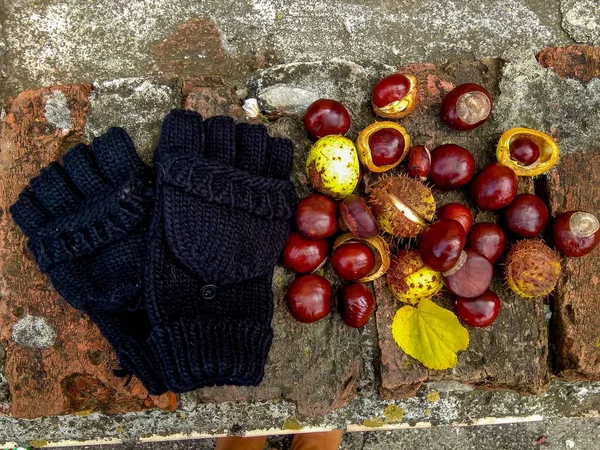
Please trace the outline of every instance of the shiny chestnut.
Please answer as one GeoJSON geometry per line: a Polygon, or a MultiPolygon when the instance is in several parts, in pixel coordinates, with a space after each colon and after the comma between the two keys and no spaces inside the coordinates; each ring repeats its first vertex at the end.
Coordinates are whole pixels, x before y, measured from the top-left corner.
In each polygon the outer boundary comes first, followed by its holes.
{"type": "Polygon", "coordinates": [[[439,146],[432,150],[431,155],[431,166],[429,174],[429,178],[437,188],[444,190],[451,190],[460,188],[468,184],[473,176],[475,168],[475,161],[472,153],[465,148],[455,144],[445,144],[439,146]]]}
{"type": "Polygon", "coordinates": [[[496,163],[487,166],[476,175],[469,187],[469,194],[479,208],[486,210],[495,210],[503,208],[507,206],[513,201],[517,194],[518,184],[517,176],[512,169],[501,164],[496,163]]]}
{"type": "Polygon", "coordinates": [[[287,240],[282,253],[283,259],[283,265],[289,270],[298,273],[309,273],[314,271],[320,267],[327,259],[328,249],[328,245],[327,241],[323,239],[319,240],[311,240],[304,237],[296,232],[291,232],[287,240]]]}
{"type": "Polygon", "coordinates": [[[501,302],[497,294],[490,290],[486,290],[484,293],[477,297],[473,298],[455,297],[454,311],[460,320],[468,326],[479,327],[486,327],[492,324],[495,320],[501,308],[501,302]]]}
{"type": "Polygon", "coordinates": [[[473,222],[473,218],[470,209],[466,206],[462,204],[458,203],[449,203],[444,205],[437,210],[437,215],[438,219],[447,219],[454,220],[458,222],[462,225],[465,230],[465,233],[468,233],[471,227],[473,222]]]}
{"type": "Polygon", "coordinates": [[[426,181],[431,167],[431,152],[423,145],[416,145],[409,151],[407,165],[407,173],[410,177],[418,179],[422,181],[426,181]]]}
{"type": "Polygon", "coordinates": [[[555,218],[552,224],[552,237],[554,245],[558,251],[567,256],[578,257],[586,255],[593,251],[600,242],[600,225],[598,219],[592,214],[582,211],[568,211],[555,218]]]}
{"type": "Polygon", "coordinates": [[[368,126],[361,131],[357,139],[357,148],[359,159],[364,167],[373,172],[383,172],[391,169],[398,165],[405,157],[409,150],[410,142],[410,138],[405,129],[400,125],[394,122],[386,121],[379,121],[368,126]]]}
{"type": "Polygon", "coordinates": [[[329,99],[318,99],[309,105],[304,116],[304,125],[311,139],[315,140],[328,135],[343,135],[349,130],[351,122],[350,116],[347,110],[343,104],[335,100],[329,99]]]}
{"type": "Polygon", "coordinates": [[[375,219],[365,201],[359,195],[353,194],[344,199],[340,206],[340,215],[344,224],[351,233],[360,238],[368,238],[373,237],[379,234],[379,228],[375,219]]]}
{"type": "Polygon", "coordinates": [[[332,289],[330,283],[323,277],[316,275],[305,275],[294,279],[288,288],[286,296],[288,308],[293,317],[302,322],[309,323],[316,322],[329,314],[331,307],[331,301],[332,289]]]}
{"type": "Polygon", "coordinates": [[[544,228],[548,221],[549,214],[548,209],[542,200],[538,197],[532,194],[521,194],[516,196],[513,202],[504,210],[504,222],[507,229],[517,236],[529,238],[536,237],[544,228]]]}
{"type": "Polygon", "coordinates": [[[295,214],[295,222],[297,230],[304,236],[311,239],[323,239],[332,236],[338,230],[337,207],[336,202],[324,195],[318,194],[313,194],[301,200],[298,204],[295,214]]]}
{"type": "Polygon", "coordinates": [[[374,310],[375,302],[372,294],[368,287],[362,283],[352,283],[343,287],[340,291],[340,311],[341,317],[345,324],[351,327],[359,328],[365,325],[369,320],[374,310]]]}
{"type": "Polygon", "coordinates": [[[488,91],[480,85],[473,83],[467,83],[458,86],[447,94],[442,103],[441,116],[445,123],[452,128],[461,131],[471,130],[487,121],[491,113],[492,107],[492,98],[488,91]]]}
{"type": "Polygon", "coordinates": [[[518,163],[524,166],[528,166],[534,163],[539,159],[540,153],[539,146],[532,138],[523,136],[515,139],[510,142],[509,147],[510,157],[518,163]]]}
{"type": "Polygon", "coordinates": [[[333,268],[337,275],[344,280],[351,281],[356,281],[365,277],[371,272],[375,265],[375,255],[369,246],[365,243],[353,242],[343,244],[336,248],[331,256],[330,261],[333,268]]]}
{"type": "Polygon", "coordinates": [[[447,288],[453,294],[461,297],[472,298],[480,296],[489,288],[493,274],[493,267],[490,261],[485,257],[470,249],[466,249],[462,253],[455,267],[444,273],[447,288]]]}
{"type": "Polygon", "coordinates": [[[435,222],[427,228],[421,235],[419,241],[419,249],[422,260],[427,266],[436,271],[440,272],[444,272],[454,267],[458,260],[465,245],[466,239],[466,234],[462,225],[455,220],[443,219],[435,222]]]}
{"type": "Polygon", "coordinates": [[[494,265],[502,255],[506,246],[506,236],[501,227],[491,223],[479,223],[474,225],[473,225],[467,236],[466,247],[471,249],[484,256],[494,265]]]}
{"type": "Polygon", "coordinates": [[[415,107],[417,103],[417,78],[410,74],[395,73],[383,78],[375,85],[372,96],[372,104],[374,111],[378,116],[395,119],[404,117],[410,113],[415,107]]]}

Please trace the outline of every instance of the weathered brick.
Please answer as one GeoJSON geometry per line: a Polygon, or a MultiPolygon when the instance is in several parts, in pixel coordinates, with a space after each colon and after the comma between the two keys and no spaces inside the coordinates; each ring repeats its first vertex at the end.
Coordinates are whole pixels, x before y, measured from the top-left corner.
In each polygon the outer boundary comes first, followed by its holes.
{"type": "MultiPolygon", "coordinates": [[[[555,293],[552,298],[553,315],[552,320],[552,342],[557,361],[557,368],[560,376],[571,379],[600,380],[600,280],[598,270],[600,266],[600,248],[590,254],[580,258],[565,258],[562,263],[563,271],[555,293]]],[[[579,209],[592,213],[600,218],[600,175],[595,168],[600,167],[600,154],[598,148],[566,155],[561,158],[558,167],[549,175],[547,191],[551,213],[554,216],[566,211],[579,209]]]]}
{"type": "Polygon", "coordinates": [[[565,47],[552,47],[544,49],[538,53],[536,57],[539,63],[544,67],[554,70],[560,77],[576,79],[585,82],[587,82],[596,77],[600,77],[600,47],[589,46],[585,45],[573,45],[565,47]]]}
{"type": "MultiPolygon", "coordinates": [[[[381,395],[386,398],[400,398],[414,395],[423,382],[446,379],[484,388],[496,389],[503,388],[532,393],[542,393],[548,382],[547,353],[547,330],[542,299],[526,300],[512,295],[503,285],[501,278],[501,267],[497,266],[492,288],[502,299],[502,309],[494,324],[485,329],[469,328],[470,342],[468,350],[459,354],[459,362],[454,369],[439,371],[428,370],[417,361],[403,353],[393,340],[391,333],[391,324],[396,311],[403,305],[392,296],[384,278],[375,282],[375,291],[378,306],[376,314],[381,354],[381,395]]],[[[461,61],[443,66],[428,64],[414,64],[398,69],[416,75],[419,81],[419,104],[415,111],[401,121],[416,144],[425,144],[431,149],[438,145],[451,142],[464,146],[474,154],[478,170],[495,160],[495,149],[499,134],[495,132],[493,120],[469,132],[457,132],[447,127],[439,117],[440,106],[445,94],[457,85],[467,82],[474,82],[484,85],[494,96],[498,94],[499,62],[491,59],[478,61],[461,61]]],[[[445,192],[433,189],[438,206],[452,202],[461,202],[471,207],[475,222],[498,221],[498,214],[476,209],[464,190],[445,192]]],[[[534,187],[531,178],[519,178],[519,192],[532,192],[534,187]]],[[[433,300],[442,306],[452,310],[452,303],[449,294],[445,293],[433,300]]]]}
{"type": "Polygon", "coordinates": [[[98,410],[110,412],[136,411],[148,406],[145,402],[149,395],[139,381],[135,380],[125,387],[123,379],[113,376],[112,369],[117,367],[116,358],[109,345],[89,319],[69,306],[52,288],[46,276],[40,273],[26,249],[26,238],[12,220],[8,210],[30,178],[51,161],[56,159],[68,148],[82,139],[89,104],[90,84],[46,88],[35,91],[26,91],[7,103],[0,136],[0,258],[0,282],[2,286],[2,298],[0,302],[0,345],[7,346],[6,373],[11,395],[10,414],[27,418],[68,413],[83,410],[98,410]],[[29,322],[44,328],[47,339],[29,339],[25,330],[29,322]],[[21,322],[20,345],[12,339],[11,331],[16,323],[28,316],[32,318],[27,322],[21,322]]]}

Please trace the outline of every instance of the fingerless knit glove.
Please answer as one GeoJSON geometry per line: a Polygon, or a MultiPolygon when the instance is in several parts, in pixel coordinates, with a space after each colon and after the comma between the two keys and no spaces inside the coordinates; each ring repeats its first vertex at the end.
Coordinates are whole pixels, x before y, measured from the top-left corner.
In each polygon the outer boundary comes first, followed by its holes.
{"type": "Polygon", "coordinates": [[[92,146],[80,144],[65,153],[62,166],[54,161],[40,172],[20,195],[18,201],[9,209],[15,221],[29,238],[28,244],[40,269],[47,273],[56,290],[72,306],[88,315],[114,348],[123,369],[136,375],[153,395],[163,393],[166,389],[156,370],[158,364],[152,353],[148,352],[146,342],[150,327],[145,309],[139,307],[143,299],[143,269],[146,261],[148,225],[153,202],[148,169],[139,158],[131,140],[123,129],[113,128],[94,140],[92,146]]]}
{"type": "Polygon", "coordinates": [[[264,126],[235,123],[229,117],[214,117],[203,122],[200,115],[190,111],[174,110],[165,118],[155,159],[156,177],[156,200],[150,232],[150,242],[146,283],[146,305],[153,328],[149,342],[158,351],[163,381],[171,391],[182,392],[209,385],[256,385],[261,381],[272,338],[271,324],[273,305],[271,286],[273,269],[287,237],[296,200],[294,188],[289,179],[294,148],[289,140],[269,137],[264,126]]]}

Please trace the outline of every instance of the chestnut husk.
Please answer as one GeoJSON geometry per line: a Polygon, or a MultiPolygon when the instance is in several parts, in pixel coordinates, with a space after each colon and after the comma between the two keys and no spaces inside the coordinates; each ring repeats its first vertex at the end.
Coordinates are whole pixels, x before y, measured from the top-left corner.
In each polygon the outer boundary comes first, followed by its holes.
{"type": "Polygon", "coordinates": [[[390,265],[390,252],[389,247],[385,240],[380,236],[376,236],[369,238],[359,238],[350,233],[345,233],[336,239],[333,246],[333,250],[345,243],[364,243],[372,250],[375,257],[375,263],[373,268],[368,275],[356,281],[365,282],[373,281],[386,273],[390,265]]]}

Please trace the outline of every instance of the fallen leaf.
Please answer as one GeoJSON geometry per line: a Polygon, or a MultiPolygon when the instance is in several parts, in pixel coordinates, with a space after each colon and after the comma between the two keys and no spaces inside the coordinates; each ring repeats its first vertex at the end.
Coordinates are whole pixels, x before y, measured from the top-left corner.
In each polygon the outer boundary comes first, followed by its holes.
{"type": "Polygon", "coordinates": [[[415,307],[408,305],[401,308],[397,311],[392,324],[392,335],[398,346],[407,354],[418,360],[427,368],[441,370],[455,367],[457,363],[457,357],[456,352],[466,350],[469,343],[469,333],[460,323],[454,313],[437,305],[426,297],[415,307]]]}

